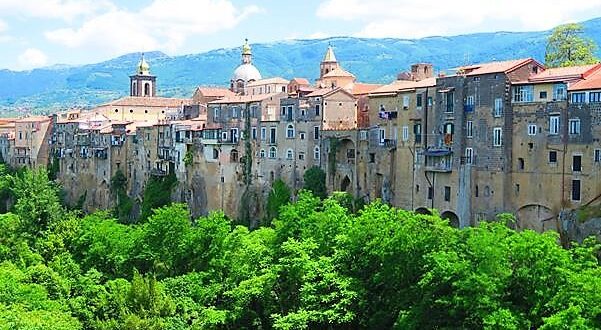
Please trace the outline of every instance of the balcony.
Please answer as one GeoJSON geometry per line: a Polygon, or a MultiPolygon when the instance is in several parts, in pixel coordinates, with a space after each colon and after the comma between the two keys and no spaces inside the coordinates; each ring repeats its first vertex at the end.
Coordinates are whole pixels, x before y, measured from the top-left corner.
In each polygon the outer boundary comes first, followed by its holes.
{"type": "Polygon", "coordinates": [[[398,117],[398,112],[396,111],[380,111],[378,114],[379,118],[381,119],[385,119],[390,120],[399,118],[398,117]]]}
{"type": "Polygon", "coordinates": [[[165,170],[158,168],[154,168],[149,172],[154,176],[167,176],[168,174],[169,173],[165,170]]]}
{"type": "Polygon", "coordinates": [[[423,153],[426,158],[425,166],[425,170],[431,172],[452,172],[452,153],[451,149],[447,148],[429,148],[423,152],[423,153]]]}
{"type": "Polygon", "coordinates": [[[380,147],[389,148],[395,148],[397,144],[397,143],[396,139],[384,139],[380,140],[380,147]]]}

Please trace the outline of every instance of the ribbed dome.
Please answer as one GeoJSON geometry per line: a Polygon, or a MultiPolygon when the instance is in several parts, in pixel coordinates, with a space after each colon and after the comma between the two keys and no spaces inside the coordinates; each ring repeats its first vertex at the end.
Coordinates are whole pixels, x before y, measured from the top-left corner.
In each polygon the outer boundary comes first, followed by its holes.
{"type": "Polygon", "coordinates": [[[242,64],[235,69],[232,79],[232,81],[237,81],[241,80],[245,82],[260,80],[262,78],[260,73],[256,67],[250,63],[242,64]]]}

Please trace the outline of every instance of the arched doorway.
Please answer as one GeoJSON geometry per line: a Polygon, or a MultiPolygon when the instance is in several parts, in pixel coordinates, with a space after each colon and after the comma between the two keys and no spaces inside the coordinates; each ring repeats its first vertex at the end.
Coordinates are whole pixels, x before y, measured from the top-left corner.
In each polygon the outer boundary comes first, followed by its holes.
{"type": "Polygon", "coordinates": [[[530,229],[539,232],[543,232],[549,230],[557,230],[557,215],[549,208],[545,206],[537,204],[528,204],[530,205],[525,205],[518,209],[516,213],[517,227],[519,230],[530,229]]]}
{"type": "Polygon", "coordinates": [[[346,192],[351,193],[350,189],[350,185],[351,183],[350,179],[347,174],[341,182],[340,189],[340,191],[342,191],[346,192]]]}
{"type": "Polygon", "coordinates": [[[417,214],[432,215],[432,212],[428,209],[424,207],[420,207],[413,211],[417,214]]]}
{"type": "Polygon", "coordinates": [[[446,211],[441,214],[441,218],[443,219],[447,219],[452,227],[459,228],[459,224],[460,224],[458,216],[453,212],[451,211],[446,211]]]}

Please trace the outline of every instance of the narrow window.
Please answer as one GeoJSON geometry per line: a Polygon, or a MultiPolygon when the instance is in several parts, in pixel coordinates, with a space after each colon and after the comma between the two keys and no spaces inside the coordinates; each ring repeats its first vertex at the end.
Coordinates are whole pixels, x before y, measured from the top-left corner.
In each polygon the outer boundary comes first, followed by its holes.
{"type": "Polygon", "coordinates": [[[571,196],[573,201],[580,201],[581,199],[581,181],[579,180],[572,180],[572,192],[571,196]]]}
{"type": "Polygon", "coordinates": [[[581,162],[582,156],[580,155],[573,155],[572,168],[573,171],[576,172],[581,172],[582,168],[582,166],[581,162]]]}

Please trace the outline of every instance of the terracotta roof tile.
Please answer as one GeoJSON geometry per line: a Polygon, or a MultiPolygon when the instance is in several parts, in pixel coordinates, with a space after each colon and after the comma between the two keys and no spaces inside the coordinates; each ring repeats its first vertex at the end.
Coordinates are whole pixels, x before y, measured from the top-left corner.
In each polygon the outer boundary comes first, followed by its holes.
{"type": "Polygon", "coordinates": [[[359,83],[355,83],[352,88],[350,92],[354,95],[363,95],[367,94],[376,89],[382,86],[381,84],[373,84],[359,83]]]}
{"type": "Polygon", "coordinates": [[[419,88],[432,87],[436,86],[436,79],[437,78],[433,77],[417,81],[397,80],[390,84],[382,86],[370,92],[370,95],[384,94],[391,93],[395,93],[400,91],[414,89],[419,88]]]}
{"type": "Polygon", "coordinates": [[[594,65],[574,66],[570,67],[552,68],[546,70],[529,78],[528,82],[543,82],[560,81],[564,81],[568,82],[585,78],[600,69],[601,69],[601,64],[592,64],[594,65]]]}
{"type": "Polygon", "coordinates": [[[531,58],[527,58],[525,59],[520,59],[504,61],[500,61],[485,63],[471,65],[459,67],[457,69],[457,74],[464,74],[468,76],[487,74],[494,73],[500,73],[509,72],[516,68],[535,60],[531,58]]]}
{"type": "Polygon", "coordinates": [[[200,91],[204,96],[211,97],[220,97],[231,96],[235,95],[235,93],[226,88],[216,87],[210,87],[198,86],[196,91],[200,91]]]}
{"type": "Polygon", "coordinates": [[[259,86],[269,84],[287,84],[290,82],[289,81],[283,78],[279,77],[274,77],[272,78],[268,78],[257,80],[253,82],[247,84],[247,87],[259,86]]]}
{"type": "Polygon", "coordinates": [[[236,103],[240,103],[257,102],[265,100],[272,97],[284,97],[288,94],[284,93],[273,93],[269,94],[247,95],[239,95],[227,97],[217,100],[209,102],[209,104],[221,104],[236,103]]]}
{"type": "Polygon", "coordinates": [[[292,82],[296,82],[299,85],[310,85],[310,82],[305,78],[294,78],[290,81],[292,82]]]}
{"type": "Polygon", "coordinates": [[[339,67],[337,67],[331,71],[323,76],[324,78],[337,77],[355,77],[353,74],[339,67]]]}
{"type": "Polygon", "coordinates": [[[172,98],[158,97],[133,97],[125,97],[108,103],[103,105],[116,106],[137,106],[160,107],[179,107],[183,105],[187,105],[191,104],[191,99],[172,98]]]}
{"type": "Polygon", "coordinates": [[[574,84],[569,86],[568,89],[569,91],[588,90],[601,89],[601,70],[597,70],[595,73],[590,75],[584,79],[579,81],[574,84]]]}

